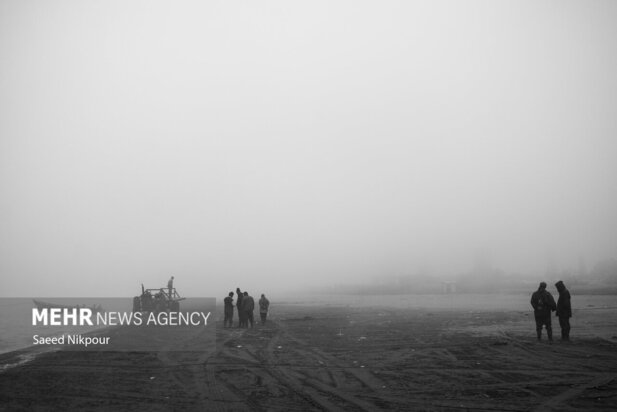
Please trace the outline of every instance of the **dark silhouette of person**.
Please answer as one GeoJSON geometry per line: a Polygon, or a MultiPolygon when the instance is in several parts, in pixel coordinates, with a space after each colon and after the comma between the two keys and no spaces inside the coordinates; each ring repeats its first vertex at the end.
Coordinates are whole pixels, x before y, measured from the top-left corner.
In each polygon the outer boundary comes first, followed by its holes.
{"type": "Polygon", "coordinates": [[[168,296],[169,300],[173,299],[173,294],[172,296],[173,288],[174,276],[171,276],[171,277],[168,282],[168,291],[169,295],[168,296]]]}
{"type": "Polygon", "coordinates": [[[541,341],[541,334],[543,326],[546,326],[547,333],[549,342],[553,342],[552,341],[551,312],[556,310],[556,304],[552,295],[546,289],[546,282],[541,282],[537,291],[532,294],[531,300],[531,304],[534,310],[535,323],[536,323],[537,340],[541,341]]]}
{"type": "Polygon", "coordinates": [[[556,316],[558,317],[561,330],[561,339],[564,341],[569,341],[570,327],[570,319],[572,315],[571,306],[571,294],[560,279],[555,285],[559,293],[559,295],[556,307],[556,316]]]}
{"type": "Polygon", "coordinates": [[[265,296],[266,295],[262,294],[260,299],[258,303],[259,303],[261,322],[262,325],[265,325],[269,307],[270,302],[269,301],[265,296]]]}
{"type": "Polygon", "coordinates": [[[244,296],[239,287],[236,290],[237,295],[236,306],[238,314],[239,324],[238,322],[238,327],[243,327],[245,322],[245,318],[243,309],[242,308],[242,301],[244,296]]]}
{"type": "Polygon", "coordinates": [[[244,323],[244,327],[248,329],[249,322],[252,329],[254,326],[254,320],[253,313],[255,305],[253,297],[251,296],[245,290],[242,302],[242,306],[245,318],[244,323]]]}
{"type": "Polygon", "coordinates": [[[234,294],[233,292],[229,292],[228,296],[224,298],[224,328],[228,327],[232,327],[233,319],[233,298],[234,294]]]}

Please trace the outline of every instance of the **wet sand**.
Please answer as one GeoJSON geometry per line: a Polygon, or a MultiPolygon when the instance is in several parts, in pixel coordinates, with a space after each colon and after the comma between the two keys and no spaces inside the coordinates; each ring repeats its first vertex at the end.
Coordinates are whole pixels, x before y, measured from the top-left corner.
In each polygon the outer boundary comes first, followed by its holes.
{"type": "MultiPolygon", "coordinates": [[[[465,310],[358,306],[337,306],[319,307],[287,304],[277,306],[268,325],[246,330],[216,328],[216,344],[193,340],[184,352],[56,352],[43,354],[28,362],[8,368],[0,374],[0,409],[37,411],[58,410],[198,411],[279,410],[431,410],[439,411],[482,410],[516,411],[551,410],[617,410],[617,309],[613,307],[588,307],[575,313],[571,343],[560,342],[558,322],[554,319],[555,343],[536,342],[533,320],[528,311],[465,310]]],[[[1,364],[17,363],[26,352],[0,355],[1,364]]],[[[118,333],[131,334],[128,327],[118,333]]]]}

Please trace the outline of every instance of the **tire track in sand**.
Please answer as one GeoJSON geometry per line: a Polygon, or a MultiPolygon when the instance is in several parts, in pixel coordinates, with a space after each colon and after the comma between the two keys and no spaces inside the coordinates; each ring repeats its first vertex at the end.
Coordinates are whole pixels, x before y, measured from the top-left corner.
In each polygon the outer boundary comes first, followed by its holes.
{"type": "Polygon", "coordinates": [[[374,411],[379,409],[376,405],[359,398],[349,393],[344,390],[344,382],[350,379],[357,381],[363,388],[366,393],[374,393],[382,384],[366,370],[341,364],[339,360],[295,337],[289,333],[284,324],[279,323],[277,332],[260,354],[266,367],[270,370],[275,377],[295,387],[295,389],[311,395],[312,401],[325,407],[329,410],[352,407],[356,410],[374,411]],[[290,348],[291,353],[287,355],[298,359],[309,360],[316,366],[313,368],[299,368],[303,373],[290,367],[279,367],[276,361],[276,350],[281,342],[290,348]],[[315,370],[327,370],[321,377],[315,370]],[[334,372],[342,374],[342,377],[335,377],[334,372]],[[328,399],[328,404],[324,404],[324,399],[328,399]]]}
{"type": "Polygon", "coordinates": [[[550,411],[556,411],[565,409],[566,405],[564,403],[581,395],[585,391],[592,388],[608,384],[609,383],[617,378],[617,374],[602,374],[588,382],[562,392],[555,396],[550,398],[532,410],[533,412],[550,411]]]}

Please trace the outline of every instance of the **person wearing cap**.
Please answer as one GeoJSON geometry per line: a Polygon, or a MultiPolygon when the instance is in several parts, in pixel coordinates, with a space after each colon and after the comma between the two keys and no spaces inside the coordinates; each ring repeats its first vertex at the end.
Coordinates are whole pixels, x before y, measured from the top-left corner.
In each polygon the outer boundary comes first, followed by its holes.
{"type": "Polygon", "coordinates": [[[570,293],[561,280],[555,284],[555,285],[559,293],[556,309],[556,316],[558,317],[561,330],[561,341],[569,341],[570,326],[570,322],[569,320],[572,315],[571,306],[571,298],[570,293]]]}
{"type": "Polygon", "coordinates": [[[551,312],[556,310],[556,304],[554,298],[546,289],[546,282],[541,282],[537,291],[532,294],[531,300],[531,304],[534,310],[535,323],[536,323],[537,340],[541,341],[541,334],[543,326],[546,326],[547,334],[549,342],[553,342],[552,341],[551,312]]]}

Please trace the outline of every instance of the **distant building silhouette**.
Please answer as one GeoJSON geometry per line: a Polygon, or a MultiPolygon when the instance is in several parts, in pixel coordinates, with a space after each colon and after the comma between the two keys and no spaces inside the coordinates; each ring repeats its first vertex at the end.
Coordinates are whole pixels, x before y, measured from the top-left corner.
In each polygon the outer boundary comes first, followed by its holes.
{"type": "Polygon", "coordinates": [[[443,294],[447,294],[456,293],[457,289],[457,282],[455,281],[443,281],[442,284],[442,292],[443,294]]]}

